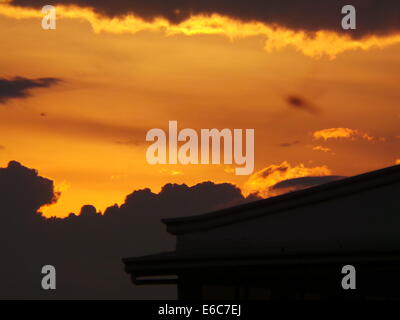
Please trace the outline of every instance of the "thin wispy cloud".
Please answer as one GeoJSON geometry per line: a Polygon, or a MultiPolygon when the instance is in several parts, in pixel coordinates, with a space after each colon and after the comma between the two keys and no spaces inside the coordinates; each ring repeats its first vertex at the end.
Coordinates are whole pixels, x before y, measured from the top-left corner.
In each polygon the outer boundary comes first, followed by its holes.
{"type": "Polygon", "coordinates": [[[328,152],[332,152],[331,148],[326,147],[318,145],[319,146],[314,146],[312,149],[312,150],[317,151],[328,152]]]}

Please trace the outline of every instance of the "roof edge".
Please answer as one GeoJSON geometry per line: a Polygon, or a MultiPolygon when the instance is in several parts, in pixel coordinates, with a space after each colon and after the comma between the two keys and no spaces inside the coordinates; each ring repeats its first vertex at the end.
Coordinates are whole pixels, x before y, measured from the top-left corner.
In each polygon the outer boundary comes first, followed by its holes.
{"type": "Polygon", "coordinates": [[[373,171],[331,182],[323,184],[317,186],[288,193],[278,196],[247,203],[241,205],[194,216],[162,219],[162,222],[167,225],[167,230],[170,234],[177,235],[210,229],[276,213],[286,210],[307,205],[314,203],[361,192],[378,187],[395,183],[400,181],[400,165],[393,166],[373,171]],[[242,213],[247,210],[246,214],[242,213]]]}

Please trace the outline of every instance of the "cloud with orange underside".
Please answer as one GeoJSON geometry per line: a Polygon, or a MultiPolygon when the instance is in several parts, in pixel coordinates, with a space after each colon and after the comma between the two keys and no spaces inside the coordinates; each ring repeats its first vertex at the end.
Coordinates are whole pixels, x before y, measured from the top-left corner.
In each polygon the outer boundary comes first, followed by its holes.
{"type": "Polygon", "coordinates": [[[243,193],[247,195],[250,194],[255,194],[264,198],[278,195],[273,187],[278,183],[287,180],[297,178],[307,177],[326,176],[331,175],[331,170],[326,166],[307,167],[302,163],[292,166],[289,162],[285,161],[278,165],[271,165],[253,174],[249,178],[244,184],[242,188],[243,193]]]}
{"type": "MultiPolygon", "coordinates": [[[[123,16],[111,17],[97,13],[94,9],[67,5],[57,5],[57,19],[74,19],[87,21],[96,33],[106,32],[117,34],[134,34],[141,31],[149,31],[164,32],[167,37],[179,34],[190,36],[202,34],[227,36],[231,40],[248,37],[261,36],[265,38],[264,50],[270,52],[288,47],[292,47],[296,50],[309,57],[318,58],[325,56],[331,59],[344,52],[351,50],[368,50],[372,48],[381,48],[400,43],[400,34],[376,35],[367,35],[360,39],[354,39],[348,35],[326,30],[309,31],[295,30],[285,27],[258,21],[245,21],[220,14],[202,14],[192,15],[178,23],[173,23],[162,17],[155,18],[149,21],[130,13],[123,16]]],[[[25,19],[29,18],[42,19],[43,15],[40,10],[27,7],[20,7],[11,5],[9,0],[0,0],[0,15],[17,19],[25,19]]]]}
{"type": "MultiPolygon", "coordinates": [[[[359,130],[352,129],[348,128],[330,128],[328,129],[324,129],[313,132],[313,136],[314,140],[317,140],[322,139],[326,141],[330,139],[347,139],[354,140],[358,138],[364,139],[368,141],[373,141],[378,140],[366,133],[364,133],[359,130]]],[[[378,139],[381,140],[383,139],[378,139]]]]}

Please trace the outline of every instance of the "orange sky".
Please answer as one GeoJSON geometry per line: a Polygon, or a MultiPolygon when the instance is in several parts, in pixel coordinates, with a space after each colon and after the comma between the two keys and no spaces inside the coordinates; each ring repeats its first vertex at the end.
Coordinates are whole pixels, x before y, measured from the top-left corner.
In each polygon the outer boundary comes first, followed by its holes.
{"type": "Polygon", "coordinates": [[[60,8],[60,14],[70,18],[59,19],[56,30],[45,31],[41,27],[40,12],[22,9],[10,12],[10,7],[0,5],[0,67],[0,77],[22,76],[29,78],[53,77],[62,79],[61,83],[50,88],[33,90],[30,98],[10,100],[0,106],[0,165],[5,166],[9,160],[16,160],[29,167],[37,169],[41,175],[54,179],[62,194],[58,203],[45,209],[45,215],[67,216],[70,212],[78,212],[83,204],[94,204],[100,211],[115,203],[122,203],[126,195],[138,188],[150,187],[155,192],[168,182],[192,184],[206,180],[234,183],[249,192],[249,177],[235,176],[230,167],[222,165],[147,165],[145,132],[153,128],[167,128],[168,120],[177,120],[180,128],[255,128],[255,171],[287,161],[294,168],[290,177],[317,174],[351,175],[392,165],[400,158],[399,103],[400,36],[385,37],[354,41],[329,33],[321,33],[313,40],[307,39],[305,35],[288,30],[272,30],[266,24],[244,23],[219,16],[194,18],[178,26],[171,26],[161,20],[149,25],[137,19],[111,20],[95,16],[88,10],[60,8]],[[298,97],[308,109],[292,108],[287,97],[298,97]],[[332,129],[328,138],[314,133],[325,129],[332,129]],[[345,129],[352,129],[349,135],[331,134],[345,129]]]}

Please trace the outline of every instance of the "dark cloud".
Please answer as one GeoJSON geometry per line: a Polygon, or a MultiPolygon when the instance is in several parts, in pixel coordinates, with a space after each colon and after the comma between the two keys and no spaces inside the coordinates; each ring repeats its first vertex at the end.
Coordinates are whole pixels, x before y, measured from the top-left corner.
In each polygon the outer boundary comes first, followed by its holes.
{"type": "Polygon", "coordinates": [[[0,78],[0,104],[6,103],[9,99],[18,98],[25,98],[31,96],[31,89],[42,88],[47,88],[53,86],[61,81],[60,79],[52,78],[46,78],[30,79],[22,77],[15,77],[10,79],[4,78],[0,78]]]}
{"type": "Polygon", "coordinates": [[[58,195],[54,190],[54,186],[53,181],[39,176],[37,171],[23,166],[19,163],[15,161],[11,161],[6,168],[0,168],[0,202],[2,217],[3,219],[8,218],[12,220],[24,217],[32,217],[42,206],[54,203],[57,199],[58,195]]]}
{"type": "Polygon", "coordinates": [[[294,109],[305,111],[310,113],[315,114],[319,113],[319,110],[310,102],[304,98],[297,95],[288,95],[286,98],[286,102],[294,109]]]}
{"type": "Polygon", "coordinates": [[[309,188],[318,185],[346,178],[342,176],[306,176],[308,177],[303,177],[290,179],[279,182],[270,188],[273,191],[282,194],[298,190],[309,188]]]}
{"type": "Polygon", "coordinates": [[[96,208],[92,205],[85,205],[81,207],[80,216],[83,217],[95,217],[100,215],[102,213],[98,212],[97,212],[96,208]]]}
{"type": "Polygon", "coordinates": [[[275,166],[271,166],[265,169],[261,172],[260,171],[260,175],[262,178],[266,178],[275,172],[279,172],[284,173],[288,170],[289,170],[289,166],[284,164],[281,165],[276,167],[275,166]]]}
{"type": "MultiPolygon", "coordinates": [[[[166,184],[162,189],[158,195],[152,194],[152,201],[159,202],[160,207],[171,208],[172,212],[176,211],[183,215],[189,215],[199,213],[204,213],[210,210],[210,206],[214,209],[221,206],[221,204],[236,204],[244,200],[239,189],[228,183],[216,184],[212,182],[204,182],[191,187],[184,184],[183,185],[175,184],[166,184]],[[208,200],[203,203],[206,198],[208,200]]],[[[120,209],[125,210],[130,207],[137,201],[137,191],[127,196],[125,203],[120,209]]],[[[147,188],[146,193],[150,192],[147,188]]]]}
{"type": "Polygon", "coordinates": [[[282,143],[278,145],[281,147],[291,147],[300,143],[300,141],[296,140],[297,141],[282,143]]]}
{"type": "MultiPolygon", "coordinates": [[[[350,2],[343,0],[251,0],[246,1],[236,0],[151,0],[143,1],[121,0],[54,0],[51,4],[70,4],[93,8],[99,13],[109,16],[121,16],[129,13],[133,13],[145,19],[150,20],[156,17],[163,17],[175,23],[182,21],[194,14],[208,14],[217,13],[247,21],[259,21],[282,26],[297,30],[315,31],[324,29],[344,32],[341,28],[341,8],[350,2]]],[[[357,10],[357,30],[345,32],[357,36],[369,34],[386,34],[399,31],[400,27],[400,2],[396,0],[352,0],[350,4],[354,5],[357,10]]],[[[41,7],[49,3],[44,0],[14,0],[13,4],[21,6],[36,7],[41,7]]]]}
{"type": "Polygon", "coordinates": [[[102,216],[92,204],[84,205],[78,214],[70,214],[68,218],[62,219],[56,218],[46,219],[35,213],[41,206],[54,202],[57,196],[54,191],[52,181],[39,176],[35,170],[26,168],[15,162],[10,162],[9,167],[0,169],[0,250],[3,263],[0,266],[0,299],[9,298],[76,298],[173,298],[176,294],[173,287],[150,288],[136,287],[131,284],[129,276],[125,274],[121,258],[126,257],[173,249],[175,239],[167,233],[161,219],[167,217],[185,216],[197,214],[258,199],[257,197],[244,198],[238,188],[228,183],[219,184],[204,182],[191,187],[186,185],[166,184],[159,193],[154,193],[149,189],[137,190],[128,195],[121,206],[115,205],[108,208],[102,216]],[[41,289],[40,285],[42,277],[41,268],[47,264],[55,265],[57,272],[57,290],[50,292],[41,289]]]}

